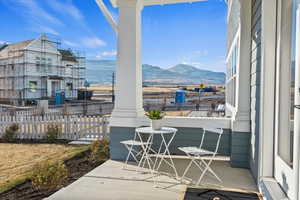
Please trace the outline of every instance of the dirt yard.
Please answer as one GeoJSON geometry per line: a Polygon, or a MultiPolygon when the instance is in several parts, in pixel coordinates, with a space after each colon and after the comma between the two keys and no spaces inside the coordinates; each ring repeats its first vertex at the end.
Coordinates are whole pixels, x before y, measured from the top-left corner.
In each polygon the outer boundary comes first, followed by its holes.
{"type": "Polygon", "coordinates": [[[41,161],[49,159],[54,160],[65,160],[74,155],[87,149],[87,146],[75,146],[55,144],[14,144],[0,143],[0,192],[9,188],[15,184],[27,178],[31,168],[37,163],[41,161]]]}

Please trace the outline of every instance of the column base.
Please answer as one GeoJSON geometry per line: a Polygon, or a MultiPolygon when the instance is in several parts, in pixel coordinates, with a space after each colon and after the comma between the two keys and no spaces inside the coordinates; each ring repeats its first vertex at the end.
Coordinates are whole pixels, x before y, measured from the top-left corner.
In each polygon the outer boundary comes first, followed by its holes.
{"type": "Polygon", "coordinates": [[[123,127],[131,127],[148,126],[150,125],[150,121],[145,115],[145,113],[144,109],[136,110],[135,110],[116,109],[112,112],[112,115],[110,121],[110,126],[123,127]]]}

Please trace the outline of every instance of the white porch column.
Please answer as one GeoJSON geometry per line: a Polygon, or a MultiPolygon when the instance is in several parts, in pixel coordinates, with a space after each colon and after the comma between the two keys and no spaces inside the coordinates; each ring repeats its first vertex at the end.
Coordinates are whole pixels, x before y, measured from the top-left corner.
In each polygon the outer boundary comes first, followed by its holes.
{"type": "Polygon", "coordinates": [[[236,108],[237,112],[233,120],[232,130],[238,132],[250,132],[250,102],[251,94],[250,90],[251,80],[250,76],[251,70],[251,0],[240,0],[240,27],[239,46],[238,73],[236,87],[236,108]]]}
{"type": "Polygon", "coordinates": [[[110,126],[127,127],[134,127],[139,125],[139,121],[144,117],[142,86],[142,76],[141,53],[141,11],[143,7],[140,0],[124,0],[118,1],[119,13],[118,38],[118,56],[117,61],[115,96],[116,94],[115,103],[115,107],[112,114],[111,122],[110,126]]]}

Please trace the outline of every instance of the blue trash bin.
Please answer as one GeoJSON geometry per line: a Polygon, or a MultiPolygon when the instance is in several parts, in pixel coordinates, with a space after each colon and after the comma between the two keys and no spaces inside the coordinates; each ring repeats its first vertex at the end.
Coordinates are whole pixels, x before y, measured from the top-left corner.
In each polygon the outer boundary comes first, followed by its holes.
{"type": "Polygon", "coordinates": [[[175,103],[178,104],[185,104],[186,100],[186,91],[182,90],[177,90],[176,92],[175,99],[175,103]]]}

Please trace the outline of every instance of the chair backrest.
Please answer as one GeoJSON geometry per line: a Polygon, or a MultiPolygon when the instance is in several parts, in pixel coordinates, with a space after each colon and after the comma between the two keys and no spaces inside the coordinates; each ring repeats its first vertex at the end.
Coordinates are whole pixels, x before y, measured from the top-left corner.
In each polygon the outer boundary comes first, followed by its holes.
{"type": "Polygon", "coordinates": [[[217,108],[217,112],[218,111],[220,112],[225,111],[225,105],[223,104],[219,104],[217,108]]]}
{"type": "Polygon", "coordinates": [[[223,129],[221,128],[204,128],[202,129],[206,132],[208,132],[206,131],[211,132],[221,135],[223,134],[223,129]]]}
{"type": "Polygon", "coordinates": [[[222,128],[203,128],[203,134],[201,140],[201,142],[199,148],[203,148],[203,144],[205,136],[206,136],[207,132],[214,133],[218,135],[217,143],[215,149],[214,153],[215,155],[218,151],[220,144],[221,137],[223,133],[224,132],[222,128]]]}

